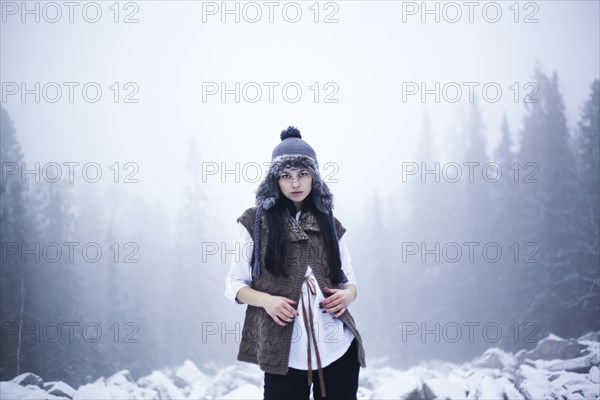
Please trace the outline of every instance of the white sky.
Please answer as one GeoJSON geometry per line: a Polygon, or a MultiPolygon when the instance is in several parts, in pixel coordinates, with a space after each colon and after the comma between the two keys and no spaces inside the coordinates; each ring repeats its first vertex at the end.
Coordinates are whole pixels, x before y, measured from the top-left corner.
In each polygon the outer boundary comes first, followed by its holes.
{"type": "MultiPolygon", "coordinates": [[[[412,161],[425,107],[430,115],[440,159],[451,157],[446,148],[460,130],[469,105],[465,86],[461,103],[434,102],[432,96],[423,104],[416,95],[402,102],[402,82],[426,82],[429,88],[436,82],[497,82],[504,92],[498,103],[482,103],[490,151],[497,141],[502,113],[507,112],[513,132],[521,126],[524,104],[513,102],[510,87],[516,81],[522,88],[530,79],[537,59],[547,72],[557,71],[565,98],[569,126],[573,126],[588,95],[590,82],[599,76],[599,1],[543,1],[518,3],[520,23],[513,22],[515,2],[477,2],[473,23],[469,23],[466,2],[456,2],[463,14],[459,22],[450,24],[442,15],[438,24],[430,14],[424,24],[418,15],[403,15],[403,7],[421,7],[422,2],[358,1],[321,2],[319,20],[334,10],[338,23],[313,22],[315,2],[298,2],[302,15],[298,23],[285,22],[281,10],[287,5],[290,17],[294,17],[294,3],[276,2],[273,24],[268,22],[268,7],[257,1],[263,15],[257,23],[235,22],[233,14],[223,23],[218,15],[203,15],[203,7],[221,7],[222,2],[142,1],[120,4],[120,19],[134,10],[139,23],[113,23],[112,1],[98,3],[103,13],[97,23],[85,22],[81,11],[87,3],[89,16],[95,16],[89,2],[79,3],[69,24],[68,8],[58,1],[63,16],[55,24],[43,20],[54,18],[55,10],[37,1],[26,4],[40,9],[40,23],[31,14],[21,23],[21,2],[2,2],[1,49],[2,104],[14,121],[28,163],[97,161],[106,173],[113,162],[135,162],[141,167],[134,190],[144,198],[161,203],[173,218],[180,207],[185,161],[191,136],[196,134],[203,160],[233,168],[235,163],[268,162],[281,130],[294,124],[317,152],[320,163],[336,162],[338,183],[331,183],[339,213],[351,214],[374,190],[391,197],[400,183],[400,162],[412,161]],[[69,103],[66,85],[58,103],[35,102],[30,94],[22,104],[19,95],[7,95],[7,82],[25,83],[31,89],[35,82],[79,82],[74,103],[69,103]],[[257,81],[264,91],[260,101],[235,103],[231,94],[223,104],[217,95],[202,102],[202,82],[225,82],[229,88],[257,81]],[[130,92],[123,87],[126,82],[136,83],[138,104],[113,103],[110,85],[119,81],[122,94],[130,92]],[[311,86],[318,81],[322,97],[332,90],[323,86],[329,81],[337,85],[336,103],[313,102],[311,86]],[[98,103],[86,103],[79,90],[86,82],[97,82],[104,92],[98,103]],[[281,87],[293,81],[303,89],[299,102],[292,103],[283,99],[281,87]],[[503,13],[498,23],[485,22],[481,12],[485,5],[491,18],[496,4],[503,13]],[[273,103],[268,102],[268,89],[262,82],[278,82],[273,103]],[[539,23],[522,23],[525,16],[533,12],[539,23]]],[[[245,208],[253,205],[257,183],[236,183],[230,174],[225,184],[210,176],[207,188],[212,213],[232,224],[245,208]]],[[[436,2],[450,19],[455,11],[444,2],[436,2]]],[[[228,2],[228,7],[244,9],[245,2],[228,2]]],[[[255,9],[246,8],[252,18],[255,9]]]]}

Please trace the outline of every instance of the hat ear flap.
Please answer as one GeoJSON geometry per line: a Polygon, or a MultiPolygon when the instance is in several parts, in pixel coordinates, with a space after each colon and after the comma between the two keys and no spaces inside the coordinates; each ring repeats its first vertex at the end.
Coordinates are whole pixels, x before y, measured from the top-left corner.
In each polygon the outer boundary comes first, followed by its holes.
{"type": "Polygon", "coordinates": [[[315,205],[319,211],[328,214],[333,207],[333,195],[331,191],[325,182],[321,178],[319,172],[313,170],[313,179],[312,183],[313,197],[315,205]]]}
{"type": "Polygon", "coordinates": [[[260,184],[256,192],[256,206],[261,207],[265,210],[269,209],[275,205],[279,198],[279,189],[278,184],[274,178],[276,176],[273,174],[268,174],[264,180],[260,184]]]}

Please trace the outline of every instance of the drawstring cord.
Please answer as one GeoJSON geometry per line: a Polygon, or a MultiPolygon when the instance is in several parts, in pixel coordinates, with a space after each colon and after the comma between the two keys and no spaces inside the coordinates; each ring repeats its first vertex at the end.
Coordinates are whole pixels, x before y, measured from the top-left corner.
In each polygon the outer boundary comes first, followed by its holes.
{"type": "Polygon", "coordinates": [[[320,357],[316,341],[316,336],[314,330],[313,318],[310,294],[316,295],[316,289],[308,276],[304,276],[304,282],[306,283],[309,290],[308,311],[308,320],[307,317],[307,311],[304,302],[304,297],[302,294],[302,302],[304,323],[308,336],[308,355],[307,359],[308,365],[308,386],[312,385],[312,373],[311,350],[311,332],[312,334],[312,338],[314,343],[318,369],[318,375],[320,383],[321,395],[322,397],[326,397],[324,380],[320,357]],[[309,319],[310,321],[310,331],[309,328],[309,319]]]}

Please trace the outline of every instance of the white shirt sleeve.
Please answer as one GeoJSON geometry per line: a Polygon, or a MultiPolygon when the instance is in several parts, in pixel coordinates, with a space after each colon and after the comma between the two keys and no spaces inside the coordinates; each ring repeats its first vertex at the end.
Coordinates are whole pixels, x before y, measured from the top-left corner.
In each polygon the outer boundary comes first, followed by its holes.
{"type": "Polygon", "coordinates": [[[238,221],[239,238],[235,245],[236,247],[236,253],[235,253],[231,263],[230,269],[226,278],[225,287],[225,296],[231,301],[237,304],[244,304],[236,298],[238,291],[243,287],[250,287],[251,283],[251,272],[250,259],[252,255],[253,241],[249,233],[243,224],[238,221]]]}
{"type": "Polygon", "coordinates": [[[342,286],[343,289],[346,285],[350,283],[356,285],[356,279],[351,262],[351,257],[345,242],[344,237],[339,239],[340,256],[341,256],[342,269],[349,281],[342,286]]]}

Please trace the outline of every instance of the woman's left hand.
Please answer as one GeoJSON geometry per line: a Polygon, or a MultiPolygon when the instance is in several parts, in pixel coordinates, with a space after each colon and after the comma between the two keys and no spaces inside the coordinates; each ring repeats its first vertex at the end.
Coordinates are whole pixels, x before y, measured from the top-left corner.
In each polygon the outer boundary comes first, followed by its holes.
{"type": "Polygon", "coordinates": [[[342,315],[348,307],[356,298],[356,292],[353,284],[349,284],[343,289],[339,289],[325,288],[326,291],[332,294],[322,301],[319,305],[323,310],[323,312],[327,312],[331,313],[333,318],[336,318],[342,315]]]}

